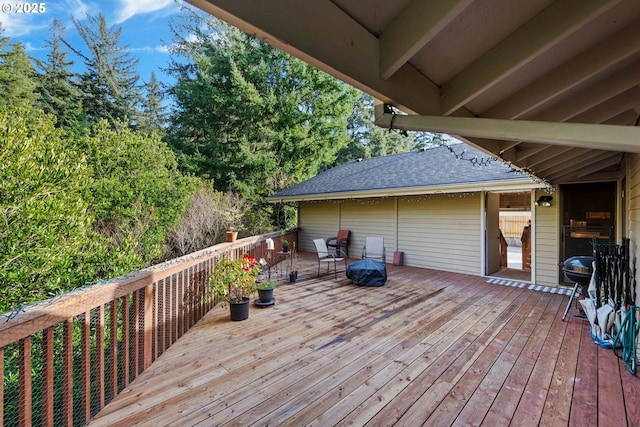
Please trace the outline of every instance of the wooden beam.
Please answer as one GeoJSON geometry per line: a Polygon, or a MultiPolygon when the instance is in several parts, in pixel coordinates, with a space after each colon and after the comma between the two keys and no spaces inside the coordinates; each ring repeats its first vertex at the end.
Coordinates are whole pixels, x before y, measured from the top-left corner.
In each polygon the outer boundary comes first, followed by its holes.
{"type": "Polygon", "coordinates": [[[603,124],[616,125],[622,125],[637,126],[640,119],[640,113],[634,109],[630,109],[626,111],[615,116],[610,119],[603,122],[603,124]]]}
{"type": "Polygon", "coordinates": [[[570,152],[576,148],[568,146],[549,146],[549,147],[538,153],[534,155],[530,156],[525,160],[519,162],[518,164],[524,167],[537,170],[539,170],[535,167],[541,164],[546,164],[547,162],[554,161],[553,159],[562,159],[563,162],[567,162],[566,153],[570,152]]]}
{"type": "Polygon", "coordinates": [[[381,116],[376,115],[376,125],[386,128],[391,128],[415,131],[426,131],[437,132],[468,137],[476,137],[559,145],[615,151],[640,153],[640,127],[619,126],[596,124],[559,123],[547,122],[537,122],[513,120],[407,115],[396,115],[385,113],[381,116]]]}
{"type": "Polygon", "coordinates": [[[521,162],[534,155],[551,147],[550,145],[538,144],[530,145],[519,144],[515,149],[507,151],[500,156],[505,160],[515,163],[521,162]]]}
{"type": "Polygon", "coordinates": [[[407,112],[420,112],[424,114],[440,114],[440,88],[409,64],[402,66],[387,80],[382,79],[379,72],[380,54],[378,37],[359,24],[331,1],[266,0],[256,1],[220,0],[187,0],[193,5],[227,22],[245,32],[254,35],[278,49],[285,51],[367,93],[386,102],[391,102],[407,112]]]}
{"type": "Polygon", "coordinates": [[[610,99],[591,109],[571,118],[568,122],[579,123],[602,123],[640,104],[640,86],[636,86],[610,99]]]}
{"type": "Polygon", "coordinates": [[[575,179],[588,174],[598,172],[605,168],[620,163],[620,155],[613,155],[609,152],[604,152],[599,155],[576,163],[569,169],[564,169],[559,172],[545,175],[546,178],[553,182],[565,181],[571,179],[575,179]]]}
{"type": "Polygon", "coordinates": [[[579,169],[579,165],[591,159],[602,155],[602,150],[593,150],[572,148],[573,149],[562,156],[558,156],[558,159],[554,159],[547,162],[539,163],[541,166],[535,170],[544,176],[562,173],[566,173],[571,170],[575,170],[579,169]]]}
{"type": "Polygon", "coordinates": [[[414,0],[407,4],[404,8],[379,37],[380,43],[380,77],[385,80],[389,78],[403,65],[468,6],[473,0],[451,0],[447,1],[435,0],[414,0]]]}
{"type": "MultiPolygon", "coordinates": [[[[604,76],[600,81],[572,96],[554,104],[552,106],[529,117],[529,120],[542,121],[566,121],[579,114],[606,101],[612,97],[640,84],[640,61],[637,61],[632,64],[612,74],[604,76]]],[[[640,46],[640,31],[639,29],[638,40],[640,46]]],[[[559,74],[556,79],[562,77],[559,74]]]]}
{"type": "Polygon", "coordinates": [[[442,91],[442,115],[448,115],[479,95],[490,89],[515,71],[521,69],[538,56],[555,46],[595,17],[605,12],[619,2],[617,1],[603,2],[599,0],[569,0],[561,2],[554,2],[540,13],[467,67],[445,84],[442,91]]]}

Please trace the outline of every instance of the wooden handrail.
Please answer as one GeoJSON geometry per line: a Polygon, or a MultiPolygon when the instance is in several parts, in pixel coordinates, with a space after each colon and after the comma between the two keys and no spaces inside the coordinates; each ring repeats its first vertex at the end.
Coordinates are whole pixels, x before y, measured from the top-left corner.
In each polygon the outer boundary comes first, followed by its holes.
{"type": "Polygon", "coordinates": [[[524,227],[521,237],[522,249],[522,269],[531,269],[531,235],[530,228],[532,228],[528,225],[524,227]]]}
{"type": "Polygon", "coordinates": [[[238,258],[247,253],[259,258],[267,258],[266,239],[273,238],[276,252],[281,250],[280,237],[297,243],[297,228],[281,233],[270,233],[221,244],[106,282],[70,292],[58,297],[25,308],[18,312],[0,316],[0,375],[17,379],[17,387],[5,388],[6,381],[0,383],[0,425],[69,425],[85,423],[111,400],[201,318],[216,302],[206,298],[209,274],[214,270],[217,260],[224,256],[238,258]],[[34,395],[32,390],[41,390],[41,394],[34,395]]]}
{"type": "Polygon", "coordinates": [[[501,229],[499,229],[499,253],[500,257],[499,264],[500,268],[504,268],[508,266],[508,244],[503,234],[501,229]]]}

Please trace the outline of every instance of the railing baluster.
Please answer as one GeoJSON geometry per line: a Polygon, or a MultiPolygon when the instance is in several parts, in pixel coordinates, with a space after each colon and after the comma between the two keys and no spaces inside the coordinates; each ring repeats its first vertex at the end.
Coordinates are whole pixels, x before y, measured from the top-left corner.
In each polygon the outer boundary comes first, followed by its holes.
{"type": "Polygon", "coordinates": [[[171,336],[170,345],[173,345],[176,341],[178,337],[178,317],[177,292],[177,286],[176,282],[177,276],[176,274],[172,274],[169,279],[170,295],[171,319],[171,336]]]}
{"type": "Polygon", "coordinates": [[[73,426],[73,317],[64,321],[63,340],[63,348],[64,370],[62,377],[63,387],[63,406],[62,410],[63,416],[63,424],[69,427],[73,426]]]}
{"type": "Polygon", "coordinates": [[[32,388],[31,365],[31,337],[27,337],[19,341],[19,426],[31,426],[32,422],[32,388]]]}
{"type": "Polygon", "coordinates": [[[42,358],[42,425],[49,426],[54,426],[54,327],[52,326],[43,331],[42,358]]]}
{"type": "Polygon", "coordinates": [[[104,343],[105,315],[104,305],[100,305],[98,308],[96,330],[96,370],[97,374],[95,380],[95,384],[97,388],[99,409],[103,408],[105,404],[105,347],[104,343]]]}
{"type": "Polygon", "coordinates": [[[81,342],[82,368],[82,395],[85,420],[89,420],[91,416],[91,338],[90,334],[91,316],[90,312],[85,312],[80,322],[81,332],[81,342]]]}
{"type": "Polygon", "coordinates": [[[163,297],[166,293],[167,285],[164,279],[159,279],[156,288],[156,294],[155,303],[158,308],[157,313],[157,320],[154,324],[158,330],[158,333],[154,335],[157,337],[158,342],[154,359],[157,359],[164,351],[166,343],[165,339],[167,331],[167,319],[165,309],[166,311],[166,299],[163,297]]]}
{"type": "Polygon", "coordinates": [[[143,345],[144,355],[144,361],[143,370],[149,367],[153,361],[152,354],[153,336],[155,332],[154,317],[154,312],[155,308],[154,303],[154,288],[152,283],[144,288],[144,319],[143,317],[144,324],[144,341],[143,345]]]}
{"type": "Polygon", "coordinates": [[[110,337],[109,341],[110,351],[110,358],[111,368],[109,374],[109,399],[113,399],[118,393],[118,321],[119,317],[118,306],[118,299],[114,299],[110,304],[110,337]]]}
{"type": "Polygon", "coordinates": [[[131,307],[130,294],[126,294],[124,298],[123,306],[122,310],[123,314],[122,318],[123,326],[122,332],[123,352],[123,364],[122,368],[124,377],[123,379],[125,388],[130,384],[130,346],[131,342],[130,337],[131,332],[130,323],[130,313],[131,307]]]}
{"type": "Polygon", "coordinates": [[[134,293],[133,312],[133,326],[132,330],[133,336],[133,355],[132,353],[133,361],[133,374],[130,380],[134,380],[137,376],[140,370],[140,334],[140,320],[141,294],[141,290],[139,289],[134,293]]]}
{"type": "MultiPolygon", "coordinates": [[[[0,381],[0,425],[4,425],[4,381],[0,381]]],[[[4,347],[0,347],[0,378],[4,379],[4,347]]]]}

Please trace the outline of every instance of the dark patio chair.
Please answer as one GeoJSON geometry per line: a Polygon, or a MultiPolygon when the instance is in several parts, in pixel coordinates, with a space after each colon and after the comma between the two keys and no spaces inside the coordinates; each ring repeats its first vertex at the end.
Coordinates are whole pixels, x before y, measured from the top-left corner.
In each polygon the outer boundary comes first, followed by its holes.
{"type": "Polygon", "coordinates": [[[350,230],[339,230],[339,231],[336,237],[327,238],[326,243],[327,247],[331,247],[336,248],[336,254],[340,256],[344,255],[348,257],[348,251],[350,236],[350,230]]]}

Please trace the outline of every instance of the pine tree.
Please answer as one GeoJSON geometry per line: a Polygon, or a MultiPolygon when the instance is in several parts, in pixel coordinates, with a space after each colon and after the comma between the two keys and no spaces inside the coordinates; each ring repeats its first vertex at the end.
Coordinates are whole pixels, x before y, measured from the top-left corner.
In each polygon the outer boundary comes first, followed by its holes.
{"type": "Polygon", "coordinates": [[[34,103],[37,99],[35,75],[34,69],[26,53],[22,44],[18,42],[12,43],[10,38],[4,36],[4,31],[0,26],[0,95],[0,106],[10,105],[14,106],[34,103]]]}
{"type": "Polygon", "coordinates": [[[141,115],[138,129],[143,132],[148,133],[155,133],[163,136],[168,118],[165,105],[163,105],[164,94],[160,83],[156,77],[155,72],[152,72],[151,77],[149,82],[145,82],[144,89],[146,96],[142,99],[141,106],[141,115]]]}
{"type": "Polygon", "coordinates": [[[373,97],[365,93],[360,93],[358,100],[354,105],[352,113],[349,119],[349,129],[350,141],[348,146],[339,151],[336,161],[336,165],[353,161],[359,158],[367,158],[387,155],[409,151],[414,148],[413,133],[404,136],[396,132],[381,128],[375,125],[374,120],[374,106],[373,97]]]}
{"type": "Polygon", "coordinates": [[[79,86],[84,95],[83,102],[83,108],[89,125],[93,125],[101,119],[106,119],[115,127],[121,121],[134,128],[139,118],[138,107],[141,101],[138,85],[139,76],[137,70],[138,58],[132,57],[127,46],[121,46],[120,41],[122,27],[108,26],[104,14],[99,14],[97,18],[87,14],[88,23],[86,24],[74,19],[73,23],[85,43],[89,53],[85,54],[66,41],[64,43],[85,62],[86,70],[81,76],[79,86]]]}
{"type": "Polygon", "coordinates": [[[192,14],[193,20],[175,33],[196,36],[176,41],[174,53],[186,57],[186,61],[175,61],[172,70],[178,82],[169,92],[175,96],[176,112],[173,116],[169,140],[186,169],[214,180],[215,189],[222,191],[232,190],[240,193],[266,211],[273,206],[260,205],[265,196],[310,177],[334,162],[336,153],[348,143],[347,118],[355,100],[356,91],[340,81],[269,45],[213,18],[201,18],[192,14]]]}
{"type": "Polygon", "coordinates": [[[81,93],[72,80],[78,76],[71,71],[74,61],[67,59],[67,53],[62,48],[62,39],[65,29],[59,20],[54,18],[50,30],[50,39],[44,43],[50,49],[45,61],[35,59],[36,64],[40,70],[38,91],[40,95],[39,106],[47,113],[55,115],[58,119],[57,126],[79,130],[81,126],[82,116],[82,108],[81,93]]]}

